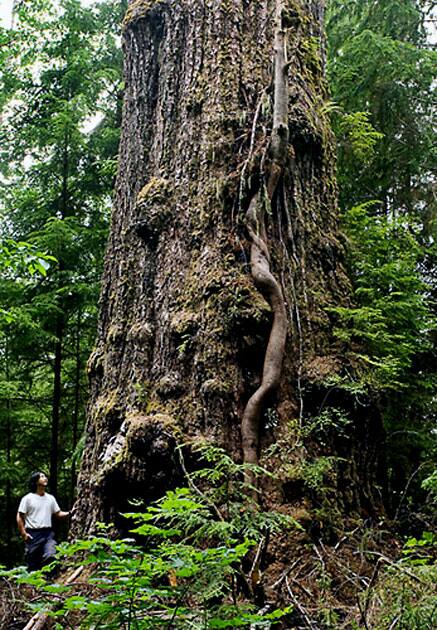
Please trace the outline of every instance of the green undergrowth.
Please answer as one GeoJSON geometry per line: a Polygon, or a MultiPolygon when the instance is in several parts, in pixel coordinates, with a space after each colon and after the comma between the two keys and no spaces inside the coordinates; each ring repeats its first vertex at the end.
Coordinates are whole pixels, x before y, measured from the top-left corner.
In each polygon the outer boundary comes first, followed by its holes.
{"type": "Polygon", "coordinates": [[[420,274],[419,268],[422,252],[417,240],[414,226],[403,218],[379,214],[379,202],[371,201],[357,206],[348,211],[344,218],[344,227],[349,238],[350,248],[350,267],[355,289],[355,307],[338,307],[330,309],[338,318],[336,336],[352,348],[352,359],[360,369],[362,387],[378,391],[389,389],[402,389],[408,386],[413,376],[411,368],[415,356],[429,348],[431,343],[428,333],[434,325],[430,307],[430,300],[426,284],[420,274]]]}
{"type": "MultiPolygon", "coordinates": [[[[388,628],[397,628],[401,630],[421,630],[435,628],[437,623],[437,567],[435,562],[437,551],[437,540],[435,535],[430,532],[424,532],[421,538],[409,538],[406,542],[402,551],[402,557],[395,563],[386,562],[382,559],[383,567],[379,578],[372,587],[372,583],[363,599],[363,612],[365,616],[366,627],[379,629],[388,628]]],[[[374,571],[377,572],[379,568],[377,564],[374,571]]]]}
{"type": "Polygon", "coordinates": [[[157,502],[125,515],[131,524],[130,538],[112,540],[108,534],[110,527],[102,524],[98,534],[58,547],[59,563],[67,577],[79,566],[84,567],[79,584],[47,583],[47,576],[53,566],[30,574],[22,567],[3,574],[9,578],[37,588],[41,596],[28,607],[33,612],[42,611],[54,619],[55,627],[122,629],[183,628],[203,629],[212,628],[267,628],[292,611],[291,607],[280,609],[264,608],[260,614],[255,594],[258,584],[254,577],[259,571],[256,549],[269,533],[276,534],[298,525],[292,518],[278,513],[262,512],[251,498],[254,489],[244,481],[244,474],[249,468],[258,476],[269,474],[259,467],[237,464],[220,448],[202,445],[194,448],[205,466],[193,473],[187,473],[188,486],[169,491],[157,502]]]}
{"type": "MultiPolygon", "coordinates": [[[[245,628],[249,630],[300,627],[295,625],[307,616],[314,628],[340,630],[364,628],[417,630],[434,627],[437,605],[435,593],[437,539],[430,531],[407,539],[401,550],[397,547],[396,556],[375,543],[377,531],[364,528],[356,538],[351,531],[334,546],[304,543],[294,554],[301,554],[302,576],[292,579],[301,585],[294,598],[266,606],[260,596],[265,566],[259,561],[265,540],[293,534],[299,526],[291,517],[273,512],[263,512],[252,499],[253,488],[243,480],[248,468],[265,481],[266,471],[259,467],[237,464],[218,447],[201,445],[191,448],[200,459],[200,469],[186,474],[186,486],[169,491],[159,500],[145,507],[134,505],[134,510],[125,516],[130,524],[129,538],[111,538],[112,525],[100,525],[95,535],[59,546],[57,566],[63,570],[57,581],[50,578],[54,565],[30,574],[22,567],[1,573],[3,583],[14,595],[15,606],[19,596],[24,597],[28,616],[37,612],[46,613],[56,629],[148,629],[161,628],[182,629],[245,628]],[[355,591],[338,599],[338,581],[346,569],[355,591]],[[70,585],[63,583],[80,566],[83,570],[70,585]]],[[[327,419],[323,417],[314,422],[316,429],[325,431],[327,419]]],[[[181,450],[181,465],[186,467],[181,450]]]]}

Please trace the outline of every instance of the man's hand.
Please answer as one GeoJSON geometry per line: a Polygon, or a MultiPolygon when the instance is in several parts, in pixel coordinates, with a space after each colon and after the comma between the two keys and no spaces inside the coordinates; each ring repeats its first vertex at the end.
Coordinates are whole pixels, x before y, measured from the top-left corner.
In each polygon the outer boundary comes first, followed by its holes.
{"type": "Polygon", "coordinates": [[[54,517],[58,519],[62,519],[71,518],[74,512],[75,508],[74,506],[70,511],[61,511],[63,510],[54,513],[54,517]]]}
{"type": "Polygon", "coordinates": [[[28,533],[27,532],[25,526],[25,514],[23,513],[17,512],[16,519],[18,528],[20,535],[24,542],[26,542],[30,540],[32,540],[32,536],[28,533]]]}

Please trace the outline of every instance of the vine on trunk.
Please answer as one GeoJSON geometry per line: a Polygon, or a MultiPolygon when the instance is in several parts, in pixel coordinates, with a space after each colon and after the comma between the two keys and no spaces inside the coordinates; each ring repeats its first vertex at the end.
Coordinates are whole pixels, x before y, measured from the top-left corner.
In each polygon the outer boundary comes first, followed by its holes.
{"type": "Polygon", "coordinates": [[[271,164],[265,185],[253,196],[246,214],[248,232],[251,240],[251,249],[250,253],[251,273],[257,288],[265,297],[271,306],[273,314],[273,321],[264,360],[261,384],[248,401],[243,414],[241,430],[244,463],[258,464],[259,434],[260,418],[267,396],[278,387],[280,380],[287,333],[287,318],[284,298],[281,286],[272,273],[270,267],[270,257],[265,220],[266,197],[272,202],[286,164],[289,137],[288,124],[288,92],[286,42],[283,22],[284,0],[276,0],[275,48],[273,129],[270,146],[271,164]]]}

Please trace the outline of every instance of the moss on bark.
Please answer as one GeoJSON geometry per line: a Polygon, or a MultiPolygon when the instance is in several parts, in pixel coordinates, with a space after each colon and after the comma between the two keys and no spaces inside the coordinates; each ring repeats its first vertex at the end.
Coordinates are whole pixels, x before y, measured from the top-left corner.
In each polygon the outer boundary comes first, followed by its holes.
{"type": "Polygon", "coordinates": [[[274,71],[275,23],[272,19],[273,0],[221,2],[186,0],[171,2],[132,2],[127,13],[123,39],[126,81],[119,172],[105,267],[97,345],[89,364],[92,391],[85,451],[79,483],[79,501],[74,531],[81,534],[91,531],[97,521],[111,517],[120,507],[110,489],[124,483],[123,497],[155,498],[180,477],[172,454],[175,438],[203,436],[226,447],[236,459],[243,459],[240,425],[248,402],[261,385],[265,354],[277,309],[259,291],[250,275],[250,249],[258,232],[248,233],[246,215],[255,196],[266,219],[262,239],[267,245],[270,271],[282,296],[288,325],[282,371],[258,413],[256,447],[262,450],[278,440],[291,420],[301,423],[323,403],[328,391],[319,381],[324,373],[345,369],[338,344],[332,337],[328,307],[348,304],[349,286],[342,264],[342,243],[338,231],[333,141],[322,105],[327,98],[323,74],[322,34],[319,2],[284,2],[282,16],[289,82],[282,122],[275,125],[274,71]],[[92,480],[102,474],[102,455],[131,417],[146,417],[147,436],[139,438],[134,465],[114,467],[96,486],[92,480]],[[279,144],[286,138],[285,152],[268,151],[274,126],[279,144]],[[130,473],[149,470],[151,478],[144,488],[130,473]],[[279,166],[281,187],[270,178],[279,166]],[[171,432],[161,419],[171,418],[171,432]],[[150,453],[157,473],[151,473],[150,453]]]}

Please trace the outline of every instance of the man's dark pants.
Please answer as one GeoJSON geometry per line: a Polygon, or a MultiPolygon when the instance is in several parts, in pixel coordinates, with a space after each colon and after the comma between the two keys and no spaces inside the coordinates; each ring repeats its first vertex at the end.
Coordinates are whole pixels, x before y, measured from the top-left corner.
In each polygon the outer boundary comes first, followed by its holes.
{"type": "Polygon", "coordinates": [[[56,549],[56,542],[54,538],[53,530],[50,528],[42,528],[40,529],[27,529],[26,531],[33,538],[26,542],[25,558],[28,568],[32,571],[40,569],[54,560],[56,549]]]}

